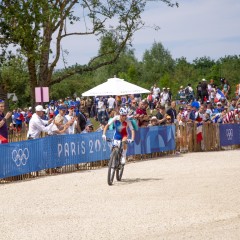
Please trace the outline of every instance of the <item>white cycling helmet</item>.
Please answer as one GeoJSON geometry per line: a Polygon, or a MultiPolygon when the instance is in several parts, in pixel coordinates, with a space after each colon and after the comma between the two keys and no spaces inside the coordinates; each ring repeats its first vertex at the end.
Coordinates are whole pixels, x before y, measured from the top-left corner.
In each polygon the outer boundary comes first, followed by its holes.
{"type": "Polygon", "coordinates": [[[127,110],[125,108],[121,107],[119,111],[119,114],[122,115],[127,115],[127,110]]]}

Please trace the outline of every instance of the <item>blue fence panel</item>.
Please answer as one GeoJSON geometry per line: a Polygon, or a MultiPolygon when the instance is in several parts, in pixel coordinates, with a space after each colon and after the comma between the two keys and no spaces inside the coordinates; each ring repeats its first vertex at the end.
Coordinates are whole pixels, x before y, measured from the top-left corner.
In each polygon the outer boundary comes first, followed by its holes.
{"type": "Polygon", "coordinates": [[[240,144],[240,124],[221,124],[220,127],[220,146],[223,146],[236,145],[240,144]]]}
{"type": "MultiPolygon", "coordinates": [[[[39,171],[45,169],[74,164],[109,159],[111,148],[111,143],[102,141],[102,132],[95,132],[93,133],[83,134],[65,135],[51,136],[39,139],[11,143],[0,145],[1,158],[0,165],[0,178],[2,178],[19,175],[31,172],[39,171]]],[[[129,144],[127,155],[145,154],[155,152],[166,151],[175,149],[175,128],[174,124],[169,126],[144,128],[140,128],[136,133],[135,141],[133,144],[129,144]]],[[[114,131],[107,131],[107,137],[111,138],[114,131]]]]}

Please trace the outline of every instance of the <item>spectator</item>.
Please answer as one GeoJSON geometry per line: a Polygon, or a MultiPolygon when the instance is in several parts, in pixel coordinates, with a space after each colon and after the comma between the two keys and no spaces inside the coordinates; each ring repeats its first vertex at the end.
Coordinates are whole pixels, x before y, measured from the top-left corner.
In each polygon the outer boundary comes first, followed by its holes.
{"type": "Polygon", "coordinates": [[[59,114],[55,117],[54,122],[54,123],[51,129],[48,131],[48,135],[56,135],[67,134],[68,132],[69,124],[64,123],[64,116],[63,116],[60,114],[59,114]]]}
{"type": "Polygon", "coordinates": [[[171,102],[171,107],[167,110],[167,114],[171,117],[171,123],[175,123],[176,121],[177,114],[176,109],[176,102],[174,101],[171,102]]]}
{"type": "Polygon", "coordinates": [[[46,113],[48,117],[48,119],[55,117],[54,116],[55,109],[54,102],[52,99],[50,102],[50,105],[49,105],[46,113]]]}
{"type": "Polygon", "coordinates": [[[223,111],[223,107],[221,102],[219,102],[218,101],[217,106],[213,111],[214,114],[219,113],[221,113],[223,111]]]}
{"type": "Polygon", "coordinates": [[[165,106],[160,106],[159,111],[156,115],[156,116],[159,121],[158,120],[159,125],[165,125],[166,123],[166,113],[165,106]]]}
{"type": "Polygon", "coordinates": [[[21,109],[19,108],[18,107],[17,111],[14,116],[16,123],[16,128],[18,133],[20,133],[22,129],[22,125],[24,121],[24,117],[22,113],[21,114],[21,109]]]}
{"type": "Polygon", "coordinates": [[[235,116],[235,120],[237,124],[240,124],[240,107],[236,112],[235,116]]]}
{"type": "Polygon", "coordinates": [[[147,101],[143,100],[140,102],[139,103],[139,107],[137,108],[135,117],[138,121],[138,125],[140,128],[143,124],[145,119],[148,119],[147,110],[146,112],[147,106],[148,106],[147,101]]]}
{"type": "Polygon", "coordinates": [[[4,113],[5,108],[5,104],[3,100],[0,100],[0,135],[3,137],[8,141],[8,129],[6,121],[10,118],[12,114],[11,112],[7,112],[6,116],[4,113]]]}
{"type": "Polygon", "coordinates": [[[172,124],[171,121],[171,116],[167,115],[166,116],[166,125],[171,125],[172,124]]]}
{"type": "Polygon", "coordinates": [[[77,123],[77,119],[74,112],[74,107],[72,106],[71,105],[68,109],[68,115],[65,116],[68,122],[71,122],[69,123],[68,134],[72,134],[76,133],[77,123]]]}
{"type": "Polygon", "coordinates": [[[115,109],[116,103],[115,102],[115,98],[114,100],[113,96],[110,96],[107,101],[108,105],[108,111],[113,111],[111,110],[115,109]]]}
{"type": "MultiPolygon", "coordinates": [[[[109,114],[109,118],[108,122],[115,117],[113,116],[116,116],[116,111],[112,110],[109,114]]],[[[113,123],[109,125],[109,130],[113,130],[115,128],[113,123]]]]}
{"type": "Polygon", "coordinates": [[[161,103],[162,106],[166,106],[164,107],[167,108],[169,103],[169,94],[166,88],[164,86],[163,91],[160,95],[161,103]]]}
{"type": "Polygon", "coordinates": [[[37,105],[35,108],[36,113],[33,114],[31,119],[29,123],[29,129],[27,134],[27,138],[30,139],[36,139],[40,137],[41,132],[47,132],[52,128],[53,124],[53,119],[51,119],[47,121],[46,120],[42,120],[41,118],[43,115],[44,114],[42,105],[37,105]]]}
{"type": "Polygon", "coordinates": [[[147,101],[150,109],[150,113],[151,115],[154,109],[154,104],[155,96],[154,96],[152,91],[148,94],[147,99],[147,101]]]}
{"type": "Polygon", "coordinates": [[[152,116],[150,120],[150,124],[149,122],[148,127],[156,126],[160,125],[158,123],[158,120],[156,116],[152,116]]]}
{"type": "Polygon", "coordinates": [[[229,109],[230,111],[234,111],[236,107],[237,101],[236,99],[232,99],[230,104],[229,109]]]}
{"type": "Polygon", "coordinates": [[[29,107],[25,114],[25,124],[27,129],[28,129],[29,123],[32,116],[32,110],[31,112],[32,108],[33,107],[29,107]]]}
{"type": "MultiPolygon", "coordinates": [[[[177,139],[179,143],[180,151],[182,153],[187,152],[186,141],[187,140],[186,135],[186,124],[187,120],[185,116],[186,114],[184,112],[184,107],[180,106],[182,107],[179,107],[179,111],[177,117],[178,126],[177,133],[177,139]]],[[[188,108],[191,112],[191,109],[189,105],[188,108]]]]}
{"type": "Polygon", "coordinates": [[[85,113],[84,112],[84,107],[80,106],[78,115],[77,116],[77,129],[79,133],[82,132],[85,128],[87,120],[87,117],[85,113]]]}
{"type": "Polygon", "coordinates": [[[167,88],[167,90],[169,94],[169,101],[172,102],[172,93],[170,89],[171,88],[167,88]]]}
{"type": "Polygon", "coordinates": [[[178,92],[179,100],[180,98],[181,103],[185,102],[186,98],[185,89],[184,91],[183,86],[180,86],[180,88],[178,92]]]}
{"type": "Polygon", "coordinates": [[[201,88],[201,102],[202,104],[208,100],[209,99],[208,92],[208,85],[206,81],[206,79],[202,79],[201,88]]]}
{"type": "Polygon", "coordinates": [[[201,82],[199,82],[196,89],[197,94],[196,97],[196,101],[198,101],[202,99],[202,89],[201,82]]]}
{"type": "Polygon", "coordinates": [[[94,131],[93,125],[89,120],[86,124],[85,128],[81,133],[81,134],[90,133],[94,131]]]}
{"type": "Polygon", "coordinates": [[[222,91],[226,99],[227,98],[228,100],[228,96],[230,89],[230,85],[229,85],[227,80],[225,78],[224,80],[223,87],[222,91]]]}
{"type": "Polygon", "coordinates": [[[206,113],[208,113],[211,118],[212,112],[213,114],[212,109],[212,103],[209,101],[207,101],[206,104],[206,113]]]}
{"type": "Polygon", "coordinates": [[[236,89],[235,94],[238,100],[239,98],[240,100],[240,83],[236,85],[236,89]]]}
{"type": "Polygon", "coordinates": [[[192,102],[194,100],[194,96],[193,87],[192,89],[190,82],[187,87],[185,89],[186,98],[187,102],[188,103],[192,102]]]}
{"type": "Polygon", "coordinates": [[[86,102],[85,100],[88,115],[90,116],[88,117],[94,117],[93,114],[92,110],[93,102],[91,98],[89,97],[87,97],[86,102]]]}
{"type": "Polygon", "coordinates": [[[155,82],[151,89],[152,92],[156,100],[157,98],[159,101],[160,93],[160,89],[155,82]]]}

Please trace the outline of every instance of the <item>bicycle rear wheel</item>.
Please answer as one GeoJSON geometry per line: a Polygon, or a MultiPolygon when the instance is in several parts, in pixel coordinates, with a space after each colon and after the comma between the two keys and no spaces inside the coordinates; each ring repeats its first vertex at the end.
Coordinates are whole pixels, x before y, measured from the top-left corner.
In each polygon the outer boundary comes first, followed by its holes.
{"type": "Polygon", "coordinates": [[[118,153],[116,149],[113,149],[111,154],[108,166],[108,178],[107,176],[108,185],[112,185],[113,183],[115,173],[116,165],[118,154],[118,153]]]}

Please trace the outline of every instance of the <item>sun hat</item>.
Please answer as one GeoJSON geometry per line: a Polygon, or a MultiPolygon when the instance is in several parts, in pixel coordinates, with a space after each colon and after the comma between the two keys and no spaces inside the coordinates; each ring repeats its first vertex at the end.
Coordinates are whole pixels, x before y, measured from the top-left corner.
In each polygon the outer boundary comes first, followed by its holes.
{"type": "Polygon", "coordinates": [[[157,117],[156,116],[152,116],[150,120],[153,121],[153,120],[157,120],[157,117]]]}
{"type": "Polygon", "coordinates": [[[38,112],[39,112],[44,110],[42,105],[38,105],[35,107],[35,111],[38,112]]]}
{"type": "Polygon", "coordinates": [[[86,127],[91,126],[93,126],[92,122],[88,120],[86,124],[86,127]]]}

